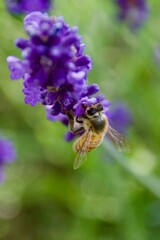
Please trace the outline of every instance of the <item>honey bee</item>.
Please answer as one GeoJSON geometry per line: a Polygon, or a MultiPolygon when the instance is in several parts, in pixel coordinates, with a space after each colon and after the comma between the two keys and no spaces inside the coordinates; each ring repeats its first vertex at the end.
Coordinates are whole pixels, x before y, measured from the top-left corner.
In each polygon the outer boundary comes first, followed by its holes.
{"type": "Polygon", "coordinates": [[[102,142],[106,133],[107,133],[116,148],[121,151],[129,150],[131,146],[127,139],[120,133],[109,125],[108,119],[104,112],[103,106],[99,103],[92,105],[86,109],[85,115],[82,117],[73,117],[73,116],[70,112],[66,112],[69,119],[69,124],[71,132],[76,133],[81,133],[83,130],[84,132],[75,142],[73,146],[73,150],[77,153],[77,155],[74,162],[73,168],[76,169],[78,168],[85,162],[87,153],[88,153],[99,146],[102,142]]]}

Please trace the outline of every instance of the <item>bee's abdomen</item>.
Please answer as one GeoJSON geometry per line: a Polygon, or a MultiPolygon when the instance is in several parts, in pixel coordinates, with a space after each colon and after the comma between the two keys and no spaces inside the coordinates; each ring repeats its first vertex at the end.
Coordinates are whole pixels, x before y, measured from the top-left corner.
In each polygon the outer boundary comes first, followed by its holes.
{"type": "Polygon", "coordinates": [[[104,134],[103,136],[103,134],[97,134],[93,135],[93,133],[89,141],[85,141],[86,137],[86,133],[84,134],[78,139],[77,140],[74,145],[73,147],[76,152],[82,151],[83,152],[87,152],[85,153],[89,152],[94,149],[100,145],[103,139],[104,134]]]}

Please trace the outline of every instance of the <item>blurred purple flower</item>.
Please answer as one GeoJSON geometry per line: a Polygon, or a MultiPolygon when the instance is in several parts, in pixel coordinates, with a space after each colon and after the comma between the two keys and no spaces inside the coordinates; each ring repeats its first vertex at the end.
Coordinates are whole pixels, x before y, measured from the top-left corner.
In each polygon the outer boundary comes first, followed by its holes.
{"type": "Polygon", "coordinates": [[[132,116],[130,111],[128,107],[123,103],[119,103],[121,102],[114,104],[113,103],[111,110],[109,114],[109,123],[112,127],[120,132],[120,133],[125,134],[129,126],[131,125],[132,121],[132,116]]]}
{"type": "Polygon", "coordinates": [[[116,4],[117,4],[119,9],[118,16],[119,20],[122,21],[126,21],[128,24],[132,29],[136,29],[140,27],[142,24],[147,18],[149,14],[148,6],[147,4],[147,0],[116,0],[116,4]]]}
{"type": "Polygon", "coordinates": [[[47,12],[51,9],[52,5],[51,0],[5,0],[8,11],[14,14],[24,14],[29,13],[35,11],[47,12]]]}
{"type": "Polygon", "coordinates": [[[0,137],[0,182],[4,180],[4,165],[12,162],[15,161],[16,157],[16,152],[15,148],[13,144],[10,140],[5,138],[1,136],[0,137]]]}

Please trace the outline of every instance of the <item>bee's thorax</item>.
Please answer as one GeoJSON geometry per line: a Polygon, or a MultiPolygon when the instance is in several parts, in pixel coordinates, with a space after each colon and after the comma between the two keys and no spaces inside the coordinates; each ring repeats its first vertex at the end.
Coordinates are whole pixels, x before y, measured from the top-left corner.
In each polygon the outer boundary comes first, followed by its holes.
{"type": "Polygon", "coordinates": [[[107,117],[103,114],[99,114],[98,116],[88,119],[84,119],[84,127],[86,130],[90,127],[93,133],[97,134],[105,132],[103,133],[106,133],[108,126],[108,122],[107,117]]]}

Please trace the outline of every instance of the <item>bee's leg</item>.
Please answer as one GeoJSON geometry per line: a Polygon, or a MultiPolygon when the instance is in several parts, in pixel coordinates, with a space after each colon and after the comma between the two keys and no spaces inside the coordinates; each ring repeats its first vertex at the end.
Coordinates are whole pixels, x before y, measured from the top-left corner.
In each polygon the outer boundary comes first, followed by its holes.
{"type": "Polygon", "coordinates": [[[82,125],[83,121],[80,117],[77,116],[76,118],[76,122],[79,123],[81,123],[82,125]]]}
{"type": "Polygon", "coordinates": [[[66,115],[68,116],[70,129],[72,133],[76,134],[81,132],[85,129],[81,126],[75,126],[75,122],[79,123],[83,123],[83,121],[81,120],[77,120],[77,116],[76,118],[76,122],[73,116],[69,111],[65,111],[66,115]]]}
{"type": "Polygon", "coordinates": [[[73,133],[74,125],[74,118],[72,114],[68,111],[65,111],[66,114],[69,120],[70,131],[71,130],[73,133]]]}
{"type": "Polygon", "coordinates": [[[72,114],[67,110],[65,110],[65,112],[70,122],[71,120],[74,121],[74,118],[72,114]]]}
{"type": "Polygon", "coordinates": [[[69,122],[70,129],[72,133],[77,134],[83,131],[84,129],[85,128],[78,123],[76,127],[76,125],[77,121],[75,124],[74,118],[72,119],[70,119],[69,122]]]}
{"type": "Polygon", "coordinates": [[[81,127],[77,129],[75,129],[71,128],[71,125],[70,128],[70,129],[72,133],[77,134],[82,132],[83,130],[84,132],[84,128],[82,127],[81,127]]]}

